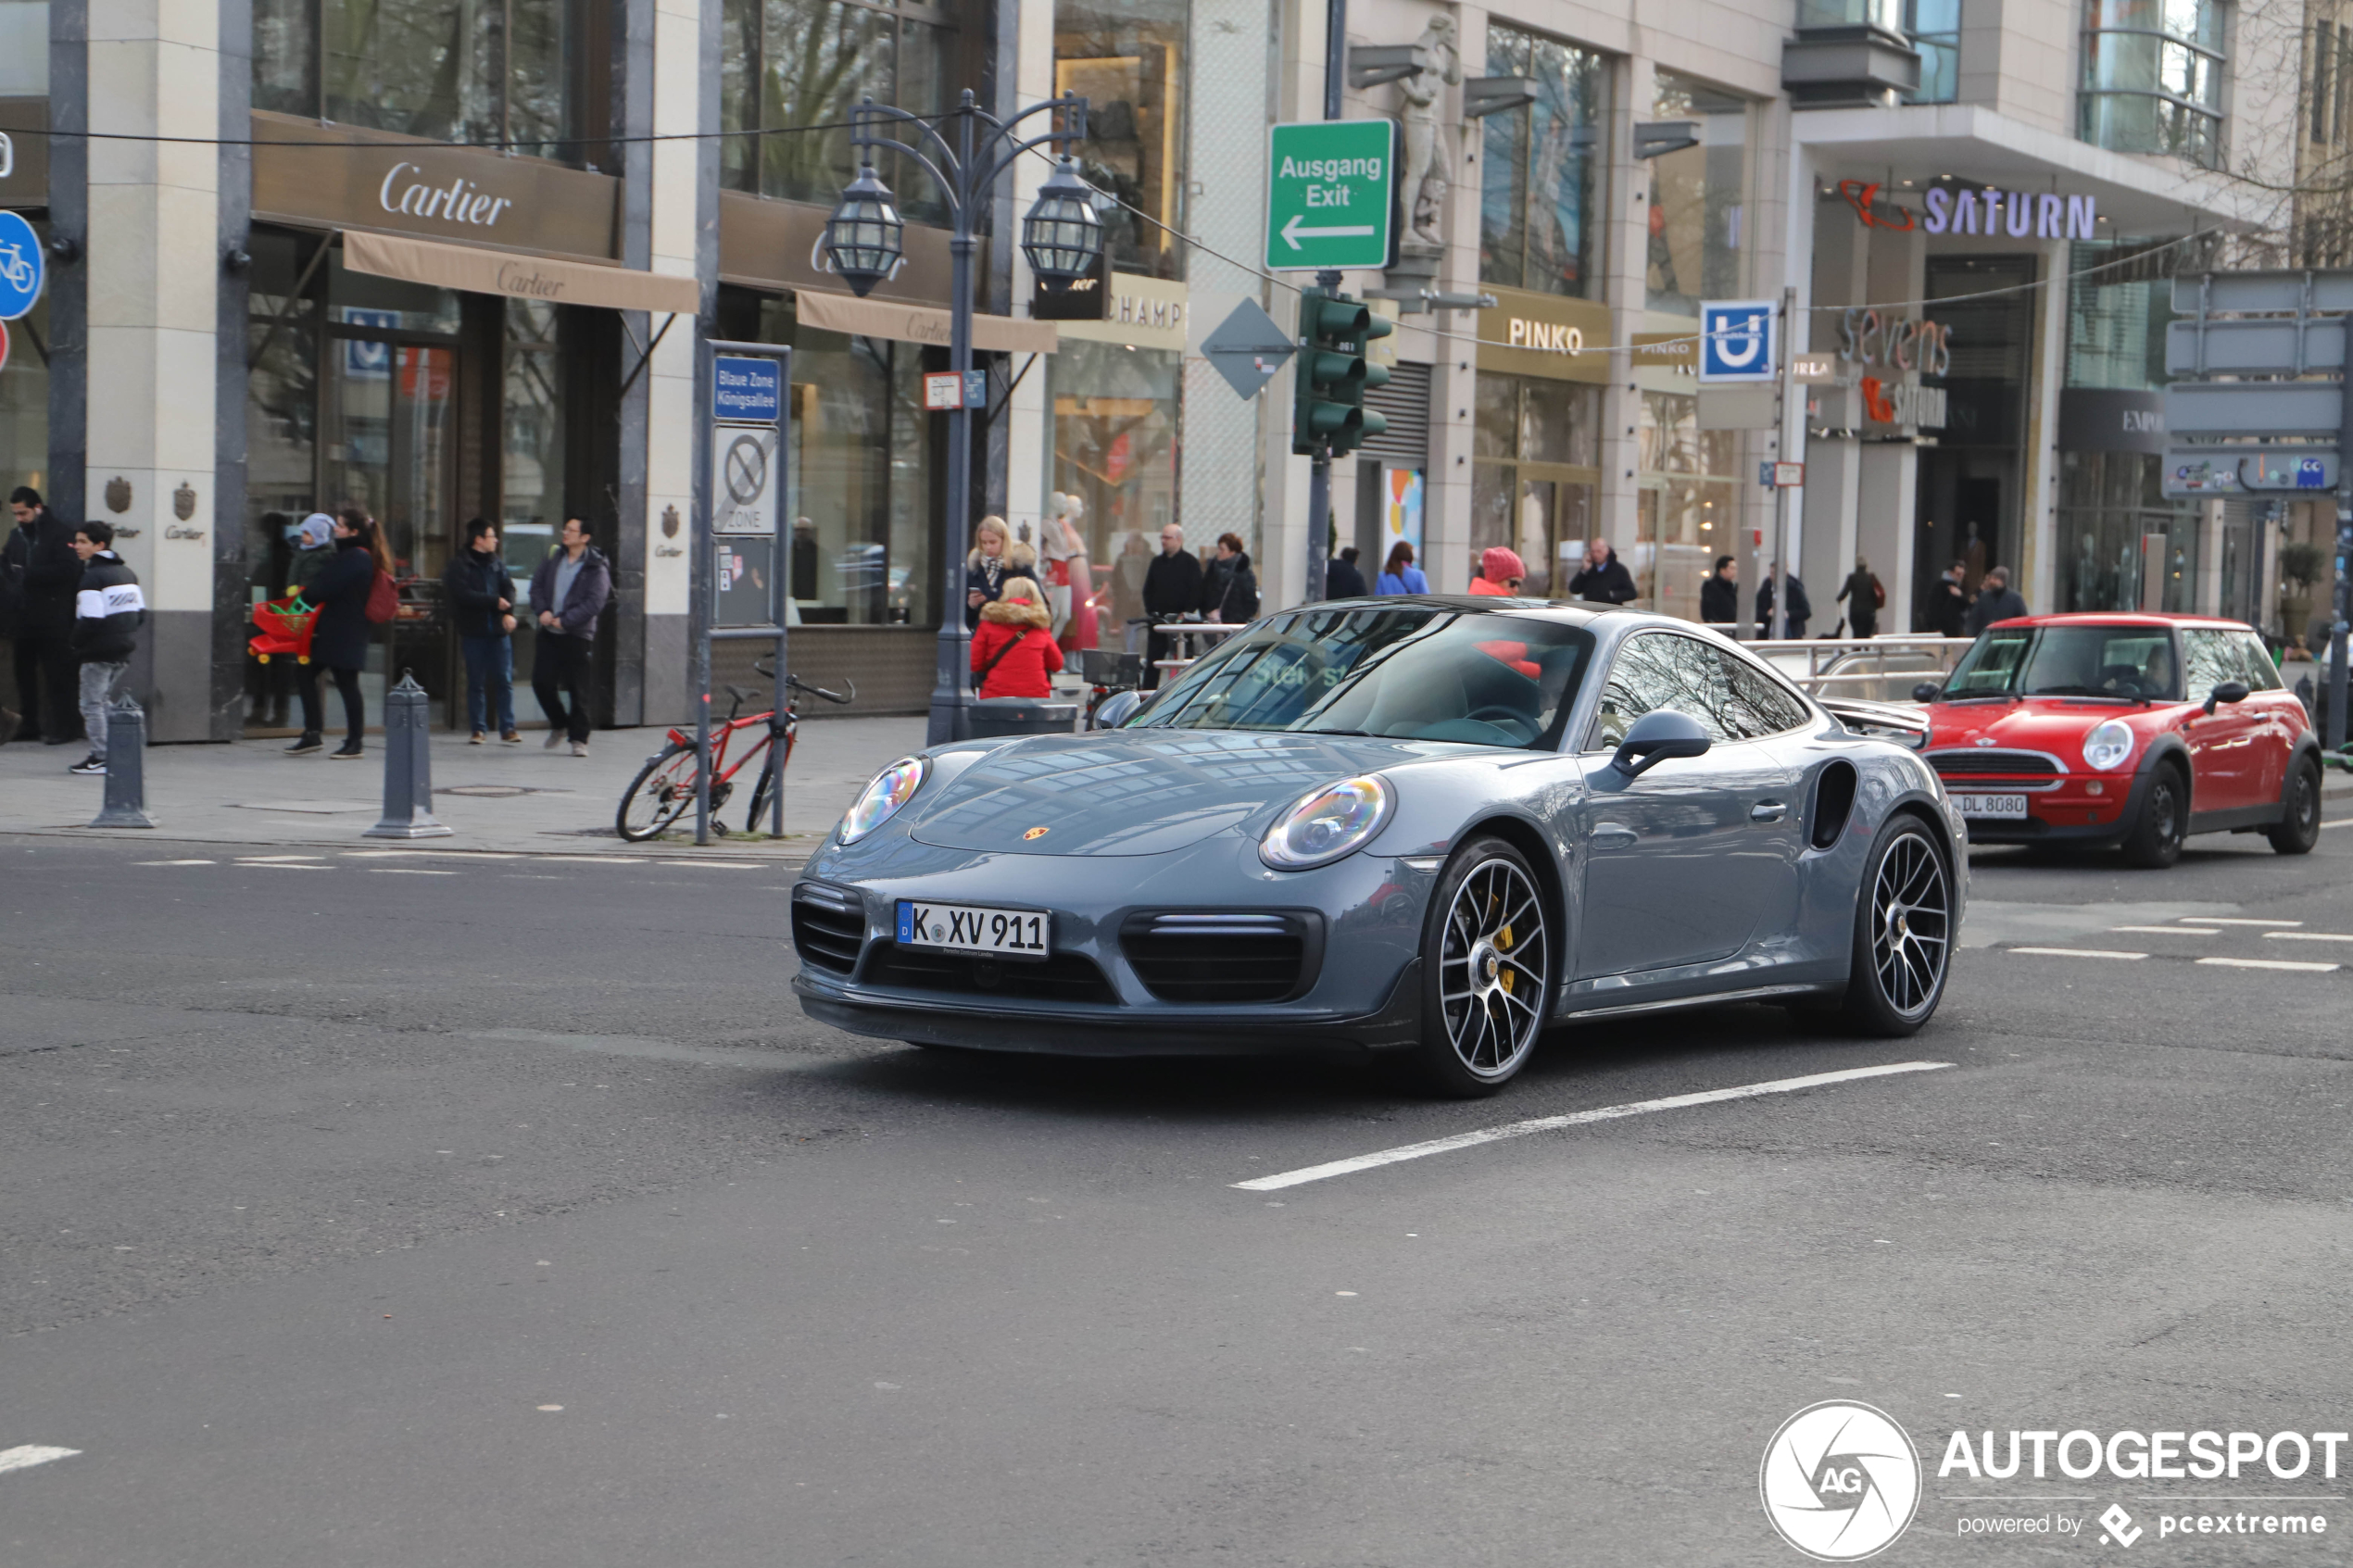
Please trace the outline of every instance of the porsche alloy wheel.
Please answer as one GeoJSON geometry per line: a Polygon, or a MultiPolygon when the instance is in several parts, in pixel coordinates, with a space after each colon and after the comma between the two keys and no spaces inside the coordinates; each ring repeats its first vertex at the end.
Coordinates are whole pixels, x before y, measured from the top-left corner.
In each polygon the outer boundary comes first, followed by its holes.
{"type": "Polygon", "coordinates": [[[1419,1062],[1425,1081],[1439,1092],[1464,1098],[1493,1093],[1521,1069],[1541,1031],[1553,977],[1554,944],[1542,898],[1525,859],[1506,842],[1483,836],[1463,846],[1441,878],[1432,906],[1436,922],[1425,944],[1428,995],[1419,1062]]]}
{"type": "Polygon", "coordinates": [[[1857,916],[1854,960],[1846,1000],[1847,1014],[1870,1033],[1902,1036],[1913,1033],[1931,1016],[1944,989],[1953,932],[1954,885],[1943,847],[1916,819],[1899,816],[1884,831],[1869,864],[1857,916]]]}

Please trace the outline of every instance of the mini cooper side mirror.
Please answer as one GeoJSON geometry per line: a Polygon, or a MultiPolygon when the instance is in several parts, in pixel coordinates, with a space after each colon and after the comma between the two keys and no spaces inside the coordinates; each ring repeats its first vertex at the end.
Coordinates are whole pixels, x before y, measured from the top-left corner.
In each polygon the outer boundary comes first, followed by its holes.
{"type": "Polygon", "coordinates": [[[1934,702],[1941,694],[1942,688],[1938,683],[1931,682],[1920,682],[1912,688],[1911,696],[1914,701],[1924,704],[1934,702]]]}
{"type": "Polygon", "coordinates": [[[2217,684],[2211,690],[2204,707],[2204,712],[2211,716],[2218,704],[2235,704],[2243,701],[2250,695],[2250,687],[2244,682],[2233,680],[2217,684]]]}
{"type": "Polygon", "coordinates": [[[1643,715],[1629,729],[1612,759],[1612,766],[1629,781],[1661,761],[1673,758],[1695,758],[1710,750],[1712,739],[1699,721],[1686,714],[1668,709],[1658,709],[1643,715]]]}

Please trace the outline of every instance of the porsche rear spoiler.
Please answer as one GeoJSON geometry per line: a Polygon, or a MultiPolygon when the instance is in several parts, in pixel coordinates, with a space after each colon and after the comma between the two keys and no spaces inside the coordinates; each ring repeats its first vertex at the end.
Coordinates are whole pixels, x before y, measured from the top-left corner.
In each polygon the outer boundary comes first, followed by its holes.
{"type": "Polygon", "coordinates": [[[1816,702],[1852,733],[1861,736],[1888,739],[1915,750],[1923,749],[1930,738],[1932,727],[1924,708],[1828,696],[1815,697],[1816,702]]]}

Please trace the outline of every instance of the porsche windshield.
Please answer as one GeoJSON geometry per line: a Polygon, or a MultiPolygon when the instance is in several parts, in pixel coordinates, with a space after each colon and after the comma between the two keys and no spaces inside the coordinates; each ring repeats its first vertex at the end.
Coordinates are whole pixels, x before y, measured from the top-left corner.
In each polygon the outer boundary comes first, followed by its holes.
{"type": "Polygon", "coordinates": [[[1591,656],[1594,639],[1580,628],[1540,618],[1402,607],[1298,611],[1269,617],[1194,664],[1133,722],[1139,727],[1206,728],[1381,736],[1547,749],[1554,747],[1591,656]]]}
{"type": "Polygon", "coordinates": [[[1946,701],[1974,697],[2069,696],[2131,701],[2179,700],[2180,680],[2170,632],[2161,626],[2079,624],[1989,631],[1963,654],[1942,695],[1946,701]]]}

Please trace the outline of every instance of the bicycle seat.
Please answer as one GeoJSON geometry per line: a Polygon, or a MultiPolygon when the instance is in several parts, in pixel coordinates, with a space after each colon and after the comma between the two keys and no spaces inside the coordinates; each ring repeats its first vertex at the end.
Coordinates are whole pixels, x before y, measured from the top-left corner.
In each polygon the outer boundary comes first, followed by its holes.
{"type": "Polygon", "coordinates": [[[727,684],[723,689],[738,704],[749,701],[753,695],[749,689],[727,684]]]}

